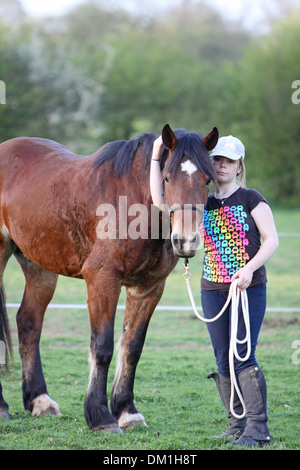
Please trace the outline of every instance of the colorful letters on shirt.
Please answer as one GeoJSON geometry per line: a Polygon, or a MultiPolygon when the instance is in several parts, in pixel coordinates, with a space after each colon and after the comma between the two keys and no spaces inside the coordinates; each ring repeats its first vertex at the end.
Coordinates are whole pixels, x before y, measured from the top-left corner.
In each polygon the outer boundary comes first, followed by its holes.
{"type": "Polygon", "coordinates": [[[219,208],[210,210],[205,210],[203,221],[200,232],[204,242],[205,253],[203,267],[203,278],[209,281],[219,283],[230,283],[231,277],[236,271],[245,266],[249,258],[249,254],[247,253],[249,225],[246,223],[247,215],[242,205],[234,206],[225,205],[219,208]]]}

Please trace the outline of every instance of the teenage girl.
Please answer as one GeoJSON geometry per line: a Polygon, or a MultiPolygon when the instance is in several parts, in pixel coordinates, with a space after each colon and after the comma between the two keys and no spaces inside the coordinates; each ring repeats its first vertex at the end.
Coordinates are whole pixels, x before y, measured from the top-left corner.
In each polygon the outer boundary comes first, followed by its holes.
{"type": "MultiPolygon", "coordinates": [[[[238,286],[241,291],[247,289],[250,321],[251,351],[249,359],[244,362],[235,360],[235,371],[240,389],[246,406],[246,417],[238,419],[230,411],[230,394],[231,390],[228,358],[230,337],[230,305],[218,320],[207,324],[215,355],[218,373],[209,374],[215,381],[222,401],[226,409],[230,424],[228,429],[217,438],[232,440],[230,446],[265,446],[272,440],[267,424],[267,391],[263,371],[259,368],[255,355],[255,351],[266,308],[266,270],[264,265],[278,247],[278,237],[271,209],[264,197],[257,190],[245,188],[245,148],[240,140],[232,136],[219,138],[217,145],[212,151],[211,156],[218,182],[218,189],[207,199],[201,231],[205,250],[201,283],[201,297],[203,313],[206,318],[213,318],[223,307],[227,298],[230,285],[233,280],[238,278],[238,286]]],[[[159,159],[164,149],[161,136],[154,143],[151,163],[150,184],[153,203],[158,206],[164,204],[159,159]]],[[[242,411],[242,404],[235,393],[234,400],[234,410],[239,416],[242,411]]],[[[238,338],[244,338],[245,332],[243,322],[239,322],[238,338]]],[[[242,358],[246,353],[246,344],[238,345],[238,353],[242,358]]]]}

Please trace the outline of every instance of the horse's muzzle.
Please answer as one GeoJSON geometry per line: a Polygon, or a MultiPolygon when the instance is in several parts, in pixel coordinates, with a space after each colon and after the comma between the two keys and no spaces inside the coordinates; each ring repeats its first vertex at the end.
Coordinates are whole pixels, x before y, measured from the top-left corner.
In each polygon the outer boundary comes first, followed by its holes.
{"type": "Polygon", "coordinates": [[[179,234],[172,234],[171,238],[174,256],[181,258],[190,258],[195,256],[196,252],[199,247],[200,243],[200,237],[198,233],[196,233],[187,238],[183,237],[179,234]]]}

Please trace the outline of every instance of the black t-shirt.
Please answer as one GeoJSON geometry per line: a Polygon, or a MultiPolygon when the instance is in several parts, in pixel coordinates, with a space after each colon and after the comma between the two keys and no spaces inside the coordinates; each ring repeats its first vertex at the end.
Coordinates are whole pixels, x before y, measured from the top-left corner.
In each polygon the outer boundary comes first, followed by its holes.
{"type": "MultiPolygon", "coordinates": [[[[231,278],[234,273],[246,265],[246,263],[254,257],[261,246],[260,235],[254,220],[251,215],[251,211],[262,201],[267,203],[263,196],[257,191],[253,189],[248,189],[240,187],[233,194],[223,201],[214,197],[214,195],[209,196],[205,209],[203,220],[200,231],[204,244],[204,248],[205,252],[203,264],[203,271],[201,281],[201,289],[206,290],[228,290],[230,285],[231,278]]],[[[251,286],[264,284],[267,280],[265,265],[256,270],[253,274],[251,286]]]]}

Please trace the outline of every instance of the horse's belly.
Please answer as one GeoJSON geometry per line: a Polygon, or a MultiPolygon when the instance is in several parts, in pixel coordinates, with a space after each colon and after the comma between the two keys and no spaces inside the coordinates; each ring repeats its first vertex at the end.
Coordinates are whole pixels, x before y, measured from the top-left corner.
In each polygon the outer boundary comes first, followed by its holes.
{"type": "Polygon", "coordinates": [[[72,277],[80,277],[82,267],[93,246],[91,241],[93,228],[86,206],[81,207],[79,203],[70,203],[67,197],[63,197],[59,204],[54,204],[50,191],[45,189],[45,195],[42,199],[35,191],[29,199],[23,192],[23,200],[19,190],[13,194],[2,193],[2,213],[3,221],[11,238],[17,246],[28,259],[48,271],[72,277]]]}
{"type": "Polygon", "coordinates": [[[87,243],[81,243],[82,240],[75,239],[71,231],[59,232],[54,227],[51,231],[51,224],[46,228],[38,224],[31,226],[22,224],[18,227],[8,227],[8,232],[11,238],[27,259],[48,271],[70,277],[81,277],[81,271],[83,264],[88,256],[88,252],[86,247],[87,243]]]}
{"type": "Polygon", "coordinates": [[[57,245],[52,239],[48,239],[48,244],[41,243],[39,247],[30,246],[26,243],[16,243],[24,255],[31,261],[46,270],[57,274],[72,277],[82,277],[81,272],[83,262],[71,248],[66,254],[66,245],[62,248],[57,245]]]}

